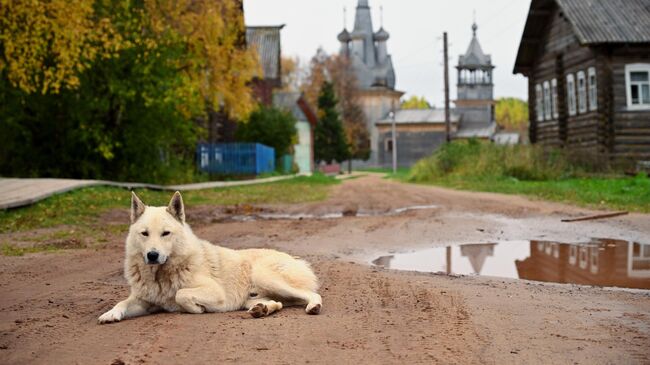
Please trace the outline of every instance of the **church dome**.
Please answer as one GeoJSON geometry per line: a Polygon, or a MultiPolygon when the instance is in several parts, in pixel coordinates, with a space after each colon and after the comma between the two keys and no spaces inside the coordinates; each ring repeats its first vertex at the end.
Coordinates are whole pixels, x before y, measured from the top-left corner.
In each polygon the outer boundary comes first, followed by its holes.
{"type": "Polygon", "coordinates": [[[374,35],[374,39],[377,41],[384,41],[388,40],[389,36],[389,34],[382,26],[374,35]]]}
{"type": "Polygon", "coordinates": [[[350,33],[346,30],[348,29],[343,29],[343,31],[339,33],[337,37],[340,42],[348,42],[351,40],[350,33]]]}

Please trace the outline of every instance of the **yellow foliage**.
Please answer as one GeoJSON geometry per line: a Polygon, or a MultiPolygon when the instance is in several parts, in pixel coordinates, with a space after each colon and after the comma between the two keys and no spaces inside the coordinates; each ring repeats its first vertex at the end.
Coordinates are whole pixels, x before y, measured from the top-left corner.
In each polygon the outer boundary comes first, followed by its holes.
{"type": "Polygon", "coordinates": [[[495,115],[496,123],[502,128],[509,130],[526,130],[528,123],[528,104],[523,100],[515,98],[501,98],[497,100],[495,108],[495,115]]]}
{"type": "Polygon", "coordinates": [[[62,87],[75,89],[79,84],[78,74],[90,66],[91,62],[98,56],[107,57],[119,49],[120,36],[114,32],[108,19],[93,19],[93,0],[70,1],[66,0],[26,0],[22,1],[0,0],[0,42],[4,49],[4,57],[0,58],[0,72],[6,72],[9,80],[16,86],[28,93],[39,91],[43,93],[52,92],[57,93],[62,87]]]}
{"type": "Polygon", "coordinates": [[[79,75],[90,68],[97,58],[120,57],[120,51],[134,47],[146,49],[138,58],[160,57],[160,47],[182,44],[185,54],[168,62],[173,62],[180,75],[180,85],[171,93],[187,104],[180,112],[189,117],[197,110],[196,105],[207,104],[218,110],[222,108],[232,117],[245,117],[252,109],[254,105],[248,83],[260,69],[255,54],[245,46],[245,32],[241,2],[236,0],[144,0],[144,10],[127,1],[91,0],[0,0],[0,73],[4,73],[12,84],[26,92],[57,93],[62,89],[76,89],[80,82],[79,75]],[[93,8],[98,5],[121,14],[132,14],[118,31],[110,18],[98,16],[93,8]]]}
{"type": "Polygon", "coordinates": [[[243,117],[252,111],[254,104],[248,85],[249,82],[260,70],[255,52],[246,48],[243,37],[244,23],[239,1],[190,0],[145,0],[147,12],[150,16],[152,29],[156,34],[163,35],[170,32],[178,36],[186,43],[189,56],[184,58],[178,68],[185,73],[190,83],[208,103],[216,108],[223,107],[231,117],[243,117]]]}
{"type": "Polygon", "coordinates": [[[431,106],[422,95],[422,97],[419,97],[414,95],[409,98],[402,101],[401,106],[402,109],[427,109],[431,108],[431,106]]]}

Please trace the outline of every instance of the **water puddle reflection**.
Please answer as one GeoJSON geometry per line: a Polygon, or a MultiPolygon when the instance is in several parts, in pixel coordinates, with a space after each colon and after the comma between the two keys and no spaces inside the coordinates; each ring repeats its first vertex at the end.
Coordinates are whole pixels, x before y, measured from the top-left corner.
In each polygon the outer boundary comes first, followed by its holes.
{"type": "Polygon", "coordinates": [[[467,244],[433,248],[407,253],[400,253],[382,256],[372,261],[372,264],[392,269],[467,275],[480,275],[523,279],[548,282],[567,283],[601,286],[650,289],[650,244],[609,239],[593,239],[589,242],[572,244],[546,241],[510,241],[497,243],[467,244]]]}

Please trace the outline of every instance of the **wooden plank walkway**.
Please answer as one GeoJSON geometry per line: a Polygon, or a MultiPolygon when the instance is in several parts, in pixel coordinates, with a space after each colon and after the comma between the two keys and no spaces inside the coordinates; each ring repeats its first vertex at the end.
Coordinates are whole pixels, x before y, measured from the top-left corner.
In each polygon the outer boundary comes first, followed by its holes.
{"type": "Polygon", "coordinates": [[[92,186],[111,186],[120,187],[128,189],[140,188],[144,188],[156,190],[179,191],[184,191],[239,186],[274,182],[293,178],[298,175],[286,175],[259,179],[236,181],[219,181],[198,183],[181,185],[159,185],[153,184],[120,182],[97,180],[86,180],[42,178],[25,179],[19,178],[0,178],[0,209],[6,209],[29,205],[44,199],[53,195],[63,193],[72,190],[92,186]]]}

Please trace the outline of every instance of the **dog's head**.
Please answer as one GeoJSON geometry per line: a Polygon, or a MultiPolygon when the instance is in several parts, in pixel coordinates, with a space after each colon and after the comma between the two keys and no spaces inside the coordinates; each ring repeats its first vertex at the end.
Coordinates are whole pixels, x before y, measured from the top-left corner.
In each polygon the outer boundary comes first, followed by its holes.
{"type": "Polygon", "coordinates": [[[185,217],[183,200],[179,192],[175,193],[167,207],[147,207],[132,191],[131,208],[131,224],[127,241],[127,256],[141,254],[146,264],[162,265],[175,253],[182,250],[185,241],[185,217]]]}

